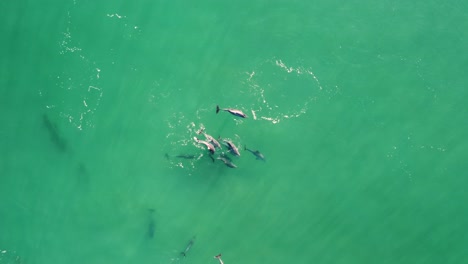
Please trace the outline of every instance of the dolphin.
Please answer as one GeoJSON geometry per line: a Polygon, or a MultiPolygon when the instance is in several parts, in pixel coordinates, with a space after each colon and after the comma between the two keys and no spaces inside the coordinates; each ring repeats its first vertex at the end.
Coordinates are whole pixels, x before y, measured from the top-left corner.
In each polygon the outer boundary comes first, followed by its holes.
{"type": "Polygon", "coordinates": [[[210,153],[209,158],[213,161],[211,162],[215,162],[215,160],[213,156],[214,155],[210,153]]]}
{"type": "Polygon", "coordinates": [[[208,142],[212,144],[215,148],[221,148],[221,145],[215,138],[208,134],[204,132],[204,128],[201,128],[203,129],[199,129],[201,130],[196,133],[201,134],[202,132],[208,142]]]}
{"type": "Polygon", "coordinates": [[[216,109],[216,113],[217,113],[221,110],[226,111],[235,116],[242,117],[240,118],[245,118],[248,116],[241,111],[241,110],[229,108],[220,108],[217,104],[216,109]]]}
{"type": "Polygon", "coordinates": [[[194,155],[185,154],[182,154],[174,156],[177,158],[188,159],[194,159],[198,157],[194,155]]]}
{"type": "MultiPolygon", "coordinates": [[[[186,159],[190,160],[191,159],[195,159],[199,157],[199,156],[188,154],[180,154],[178,155],[172,156],[173,157],[182,159],[186,159]]],[[[170,155],[166,153],[165,156],[168,160],[171,157],[170,155]]]]}
{"type": "Polygon", "coordinates": [[[214,154],[215,150],[214,146],[210,143],[206,141],[202,140],[200,140],[196,137],[194,137],[194,139],[197,143],[204,144],[210,152],[212,154],[214,154]]]}
{"type": "Polygon", "coordinates": [[[57,126],[53,123],[52,122],[47,115],[48,114],[43,114],[43,123],[50,136],[52,141],[57,148],[62,152],[64,152],[68,150],[67,142],[63,139],[59,133],[57,126]]]}
{"type": "Polygon", "coordinates": [[[212,143],[213,146],[217,148],[221,148],[221,144],[213,137],[205,133],[204,134],[207,140],[211,143],[212,143]]]}
{"type": "Polygon", "coordinates": [[[155,222],[153,217],[154,209],[150,208],[151,209],[148,209],[150,213],[150,217],[148,225],[147,235],[150,239],[154,237],[155,229],[155,222]]]}
{"type": "Polygon", "coordinates": [[[231,168],[236,168],[238,167],[229,160],[223,157],[219,157],[216,159],[218,159],[224,162],[225,165],[231,168]]]}
{"type": "Polygon", "coordinates": [[[265,159],[264,155],[257,150],[254,151],[249,149],[245,146],[244,145],[244,150],[246,150],[250,152],[259,160],[265,161],[265,159]]]}
{"type": "Polygon", "coordinates": [[[240,156],[240,153],[238,149],[231,141],[224,139],[223,140],[223,141],[231,152],[232,154],[236,156],[240,156]]]}
{"type": "Polygon", "coordinates": [[[224,263],[221,258],[221,255],[223,254],[219,254],[213,257],[217,259],[218,259],[220,264],[224,264],[224,263]]]}
{"type": "Polygon", "coordinates": [[[232,161],[231,157],[228,156],[228,155],[223,152],[220,154],[220,158],[221,157],[229,161],[232,161]]]}
{"type": "Polygon", "coordinates": [[[184,251],[180,253],[182,254],[181,255],[185,257],[187,253],[191,248],[193,245],[195,241],[195,237],[196,239],[195,235],[188,243],[184,251]]]}

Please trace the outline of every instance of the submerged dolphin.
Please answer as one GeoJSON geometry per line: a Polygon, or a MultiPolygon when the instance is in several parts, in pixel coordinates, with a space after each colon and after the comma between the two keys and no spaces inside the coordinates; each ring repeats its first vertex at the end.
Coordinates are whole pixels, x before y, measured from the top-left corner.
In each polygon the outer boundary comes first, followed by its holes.
{"type": "Polygon", "coordinates": [[[234,164],[228,159],[220,156],[221,157],[216,158],[224,162],[225,165],[231,168],[236,168],[238,167],[234,164]]]}
{"type": "Polygon", "coordinates": [[[57,126],[53,123],[52,122],[46,114],[43,114],[43,123],[50,136],[52,141],[57,148],[62,152],[63,152],[67,151],[68,147],[67,146],[67,142],[63,139],[59,133],[57,126]]]}
{"type": "Polygon", "coordinates": [[[188,159],[194,159],[198,157],[194,155],[185,154],[182,154],[174,156],[177,158],[188,159]]]}
{"type": "Polygon", "coordinates": [[[223,140],[223,141],[231,152],[232,154],[236,156],[240,156],[240,153],[238,149],[231,141],[224,139],[223,140]]]}
{"type": "Polygon", "coordinates": [[[217,259],[218,259],[220,264],[224,264],[224,263],[221,258],[221,255],[223,254],[219,254],[213,257],[217,259]]]}
{"type": "Polygon", "coordinates": [[[210,152],[212,154],[214,154],[215,150],[214,146],[210,143],[206,141],[202,140],[200,140],[196,137],[194,137],[194,139],[197,143],[204,144],[210,152]]]}
{"type": "Polygon", "coordinates": [[[148,224],[147,235],[150,239],[154,237],[155,229],[155,222],[153,217],[154,209],[148,209],[150,213],[149,223],[148,224]]]}
{"type": "Polygon", "coordinates": [[[243,118],[245,118],[248,116],[241,111],[241,110],[229,108],[221,108],[217,105],[216,109],[216,113],[217,113],[221,110],[226,111],[232,114],[233,115],[243,118]]]}
{"type": "Polygon", "coordinates": [[[196,239],[195,235],[188,243],[184,251],[180,253],[182,254],[181,255],[185,257],[187,253],[191,248],[193,245],[195,241],[195,237],[196,239]]]}
{"type": "MultiPolygon", "coordinates": [[[[181,154],[173,156],[172,157],[183,159],[195,159],[199,157],[199,156],[188,154],[181,154]]],[[[170,155],[166,153],[165,156],[168,160],[171,157],[170,155]]]]}
{"type": "Polygon", "coordinates": [[[249,149],[245,146],[244,145],[244,150],[246,150],[250,152],[255,156],[256,156],[256,159],[260,160],[265,161],[265,159],[264,155],[257,150],[254,151],[249,149]]]}
{"type": "Polygon", "coordinates": [[[227,154],[226,155],[223,151],[219,156],[223,158],[229,160],[227,161],[232,161],[231,156],[230,158],[227,154]]]}

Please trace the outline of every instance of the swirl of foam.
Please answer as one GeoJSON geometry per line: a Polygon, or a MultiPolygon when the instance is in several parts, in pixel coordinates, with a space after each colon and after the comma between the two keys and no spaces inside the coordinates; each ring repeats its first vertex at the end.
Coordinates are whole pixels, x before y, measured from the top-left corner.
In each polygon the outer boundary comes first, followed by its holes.
{"type": "Polygon", "coordinates": [[[247,77],[243,82],[248,86],[249,92],[254,98],[252,105],[252,115],[255,120],[266,120],[275,124],[286,118],[296,118],[307,113],[308,105],[318,98],[323,89],[322,85],[320,84],[319,80],[310,68],[302,66],[289,66],[280,59],[273,59],[261,63],[253,70],[247,72],[247,77]]]}

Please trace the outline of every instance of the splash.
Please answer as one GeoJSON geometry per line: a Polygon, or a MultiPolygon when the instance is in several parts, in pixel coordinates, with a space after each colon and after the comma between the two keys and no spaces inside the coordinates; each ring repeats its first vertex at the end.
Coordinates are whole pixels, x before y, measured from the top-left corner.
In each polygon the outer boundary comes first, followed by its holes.
{"type": "Polygon", "coordinates": [[[283,60],[276,60],[276,65],[286,70],[288,73],[295,72],[298,74],[305,74],[303,73],[310,75],[314,79],[320,90],[323,90],[323,88],[320,83],[318,79],[314,73],[309,69],[307,69],[303,67],[295,68],[286,66],[282,61],[283,60]]]}
{"type": "Polygon", "coordinates": [[[126,16],[124,16],[120,15],[116,13],[114,14],[107,14],[106,16],[111,18],[115,17],[119,19],[124,18],[126,18],[126,16]]]}
{"type": "Polygon", "coordinates": [[[389,146],[389,150],[387,151],[386,156],[387,160],[394,162],[394,170],[400,171],[407,176],[409,181],[412,182],[416,179],[420,176],[413,172],[413,159],[408,158],[415,154],[430,152],[437,153],[440,155],[445,155],[443,154],[447,152],[447,148],[443,145],[433,144],[426,144],[416,143],[413,139],[413,134],[409,134],[403,139],[402,139],[400,144],[394,145],[389,146]]]}
{"type": "Polygon", "coordinates": [[[172,115],[167,122],[167,125],[170,131],[166,136],[166,143],[169,144],[164,147],[167,153],[166,157],[170,168],[182,169],[186,170],[190,173],[195,170],[197,162],[206,156],[202,153],[206,150],[200,145],[195,143],[193,139],[194,136],[198,136],[198,132],[204,128],[203,123],[198,126],[192,121],[188,122],[183,113],[178,112],[172,115]],[[182,155],[193,155],[195,158],[186,159],[177,157],[182,155]]]}
{"type": "Polygon", "coordinates": [[[106,14],[106,17],[113,19],[116,19],[124,21],[122,23],[125,30],[125,32],[124,36],[128,38],[131,38],[137,35],[134,33],[141,33],[141,30],[139,26],[132,24],[134,25],[132,25],[126,22],[128,21],[127,16],[118,14],[119,13],[115,13],[113,14],[106,14]]]}
{"type": "Polygon", "coordinates": [[[248,77],[243,81],[250,89],[250,94],[253,94],[256,102],[252,105],[251,111],[255,120],[262,120],[271,122],[273,124],[277,124],[284,119],[298,118],[307,113],[310,105],[320,96],[323,89],[322,85],[319,80],[310,67],[288,65],[280,59],[266,60],[253,70],[245,72],[248,77]]]}
{"type": "MultiPolygon", "coordinates": [[[[48,109],[55,109],[61,117],[65,118],[71,124],[79,130],[82,130],[87,127],[95,127],[92,118],[98,109],[104,93],[103,89],[100,85],[101,79],[102,68],[97,66],[95,62],[89,59],[83,49],[75,44],[72,31],[72,16],[68,11],[67,25],[65,30],[62,34],[63,38],[59,43],[59,55],[63,56],[63,60],[68,61],[77,67],[63,69],[56,77],[56,85],[59,90],[51,94],[57,93],[61,95],[59,100],[46,103],[45,107],[48,109]]],[[[39,95],[44,97],[47,95],[46,91],[39,90],[39,95]]]]}
{"type": "Polygon", "coordinates": [[[0,263],[23,263],[23,259],[20,257],[16,251],[7,250],[3,249],[0,249],[0,263]]]}
{"type": "Polygon", "coordinates": [[[70,31],[71,25],[71,16],[69,11],[67,14],[67,26],[66,31],[62,33],[63,37],[63,38],[60,43],[60,47],[61,49],[59,53],[62,55],[68,53],[72,53],[82,51],[81,48],[74,46],[72,40],[72,35],[70,31]]]}

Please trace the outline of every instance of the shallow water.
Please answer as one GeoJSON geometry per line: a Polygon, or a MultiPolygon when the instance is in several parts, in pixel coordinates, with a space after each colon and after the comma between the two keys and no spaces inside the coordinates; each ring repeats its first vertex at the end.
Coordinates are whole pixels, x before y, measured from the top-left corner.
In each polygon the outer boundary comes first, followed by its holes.
{"type": "Polygon", "coordinates": [[[8,1],[0,4],[1,45],[0,76],[0,200],[0,263],[217,263],[213,256],[222,252],[224,263],[421,263],[459,263],[466,258],[468,241],[463,232],[468,216],[465,190],[468,152],[466,90],[467,5],[463,1],[434,2],[376,2],[239,1],[225,4],[214,1],[183,2],[163,1],[70,1],[8,1]],[[241,150],[241,157],[230,157],[237,168],[231,169],[218,160],[212,161],[204,147],[192,139],[203,126],[209,135],[230,139],[241,150]],[[215,113],[216,105],[241,109],[249,118],[239,119],[225,112],[215,113]],[[256,160],[244,147],[264,153],[266,162],[256,160]],[[180,255],[194,236],[194,242],[184,258],[180,255]],[[194,155],[193,159],[176,158],[177,155],[194,155]]]}

